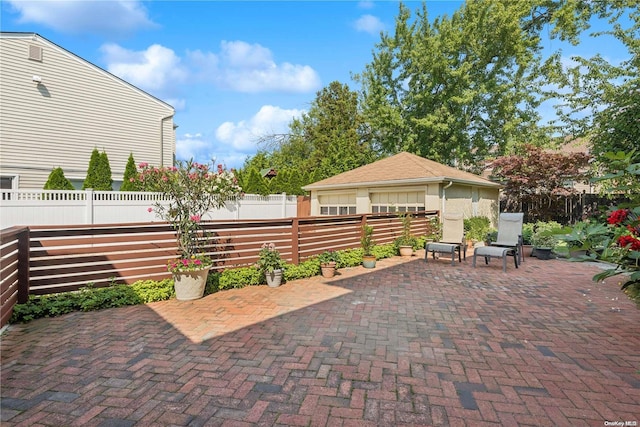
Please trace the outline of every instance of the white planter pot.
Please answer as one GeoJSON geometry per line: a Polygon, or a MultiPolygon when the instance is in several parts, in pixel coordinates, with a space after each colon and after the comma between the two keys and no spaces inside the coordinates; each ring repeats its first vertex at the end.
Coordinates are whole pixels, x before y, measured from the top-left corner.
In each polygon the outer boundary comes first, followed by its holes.
{"type": "Polygon", "coordinates": [[[173,273],[174,287],[176,295],[176,299],[183,301],[198,299],[203,297],[207,279],[209,268],[199,270],[184,272],[173,273]]]}
{"type": "Polygon", "coordinates": [[[265,273],[267,284],[270,287],[279,287],[281,283],[282,279],[282,269],[277,269],[272,272],[267,272],[265,273]]]}

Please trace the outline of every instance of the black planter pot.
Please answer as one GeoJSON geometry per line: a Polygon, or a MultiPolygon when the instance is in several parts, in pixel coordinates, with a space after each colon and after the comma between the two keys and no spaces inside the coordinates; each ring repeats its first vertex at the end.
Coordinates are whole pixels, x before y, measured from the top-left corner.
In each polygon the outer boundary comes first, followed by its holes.
{"type": "Polygon", "coordinates": [[[552,249],[550,248],[535,248],[535,255],[538,259],[543,260],[548,260],[553,258],[552,253],[552,249]]]}

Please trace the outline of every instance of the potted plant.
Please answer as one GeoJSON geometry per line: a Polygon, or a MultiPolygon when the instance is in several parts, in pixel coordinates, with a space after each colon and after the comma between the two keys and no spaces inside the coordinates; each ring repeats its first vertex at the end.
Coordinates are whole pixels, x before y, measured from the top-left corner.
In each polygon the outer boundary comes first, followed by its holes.
{"type": "Polygon", "coordinates": [[[475,216],[465,219],[464,220],[464,224],[465,236],[469,248],[473,248],[477,242],[481,242],[485,241],[486,236],[490,230],[490,219],[485,216],[475,216]]]}
{"type": "Polygon", "coordinates": [[[376,243],[373,239],[374,228],[366,224],[362,226],[361,246],[363,251],[362,265],[366,268],[375,268],[376,262],[376,258],[373,254],[372,251],[376,243]]]}
{"type": "Polygon", "coordinates": [[[411,224],[412,218],[411,213],[405,212],[403,213],[399,213],[398,215],[401,220],[402,224],[402,234],[394,240],[395,245],[398,249],[399,253],[402,257],[412,257],[414,248],[417,244],[417,238],[411,234],[411,224]]]}
{"type": "Polygon", "coordinates": [[[545,260],[551,259],[551,253],[553,249],[557,243],[557,239],[554,234],[552,230],[542,230],[534,233],[532,240],[533,240],[533,245],[535,249],[536,256],[538,259],[545,260]]]}
{"type": "Polygon", "coordinates": [[[334,276],[338,262],[340,262],[340,256],[336,251],[328,250],[321,253],[318,257],[318,261],[320,262],[321,272],[322,276],[326,278],[330,278],[334,276]]]}
{"type": "Polygon", "coordinates": [[[154,208],[149,208],[149,212],[155,212],[160,218],[168,222],[175,231],[179,257],[167,262],[167,268],[173,275],[176,298],[180,300],[190,300],[203,297],[207,276],[213,261],[206,254],[208,237],[201,223],[202,217],[211,209],[222,207],[229,200],[234,200],[242,193],[233,174],[223,169],[222,165],[218,165],[217,171],[213,172],[209,164],[202,164],[191,161],[179,162],[173,167],[153,167],[146,163],[141,163],[138,178],[142,188],[147,191],[162,192],[169,200],[169,204],[157,202],[154,208]]]}
{"type": "Polygon", "coordinates": [[[279,287],[282,281],[282,275],[285,262],[282,258],[274,243],[264,243],[261,247],[259,254],[259,258],[255,266],[265,275],[266,282],[269,287],[279,287]]]}

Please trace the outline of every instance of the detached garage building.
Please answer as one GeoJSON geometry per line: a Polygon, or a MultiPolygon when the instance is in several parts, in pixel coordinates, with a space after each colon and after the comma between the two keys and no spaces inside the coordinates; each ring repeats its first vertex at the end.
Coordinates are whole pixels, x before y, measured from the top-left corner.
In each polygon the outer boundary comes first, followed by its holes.
{"type": "Polygon", "coordinates": [[[369,213],[380,213],[398,211],[440,210],[442,212],[452,211],[464,213],[465,217],[478,216],[488,216],[496,225],[499,211],[499,193],[501,185],[470,173],[429,160],[407,152],[403,152],[398,154],[315,183],[307,185],[303,188],[311,194],[311,216],[369,213]]]}

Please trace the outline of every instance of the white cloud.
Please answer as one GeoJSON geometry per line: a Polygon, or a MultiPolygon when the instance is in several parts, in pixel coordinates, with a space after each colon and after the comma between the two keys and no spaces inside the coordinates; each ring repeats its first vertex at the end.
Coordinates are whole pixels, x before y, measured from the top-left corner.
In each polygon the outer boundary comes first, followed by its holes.
{"type": "Polygon", "coordinates": [[[7,0],[14,12],[19,14],[18,22],[23,23],[32,23],[44,25],[57,31],[70,34],[85,33],[107,35],[111,37],[127,35],[137,30],[158,27],[155,23],[149,19],[147,11],[142,2],[134,0],[91,1],[79,0],[52,0],[44,1],[14,0],[7,0]]]}
{"type": "Polygon", "coordinates": [[[268,105],[264,105],[250,120],[243,120],[236,123],[230,122],[226,122],[220,125],[216,131],[216,138],[225,145],[229,146],[234,150],[243,153],[254,153],[259,138],[266,135],[286,132],[289,124],[293,118],[301,116],[304,111],[295,109],[283,109],[279,107],[268,105]]]}
{"type": "Polygon", "coordinates": [[[204,139],[200,133],[194,134],[187,133],[180,137],[176,138],[176,158],[179,160],[186,160],[193,159],[196,161],[203,163],[210,161],[215,157],[213,143],[204,139]]]}
{"type": "Polygon", "coordinates": [[[131,51],[114,44],[105,44],[101,48],[107,64],[107,68],[110,72],[143,89],[153,91],[160,91],[164,89],[170,84],[181,83],[185,81],[188,75],[188,71],[181,63],[181,59],[170,49],[157,44],[152,45],[143,51],[131,51]]]}
{"type": "Polygon", "coordinates": [[[372,15],[367,14],[362,16],[354,22],[354,26],[357,31],[366,32],[374,35],[378,35],[380,31],[384,30],[385,26],[380,19],[372,15]]]}
{"type": "Polygon", "coordinates": [[[274,61],[272,53],[269,49],[257,44],[251,44],[241,41],[222,41],[220,53],[216,54],[210,52],[204,53],[198,50],[188,52],[189,59],[199,70],[198,75],[202,78],[210,80],[223,88],[246,93],[253,93],[271,91],[298,93],[304,93],[314,91],[321,86],[320,78],[314,69],[307,65],[301,65],[284,62],[279,64],[274,61]]]}
{"type": "Polygon", "coordinates": [[[373,1],[361,1],[358,3],[358,7],[362,9],[371,9],[375,6],[373,1]]]}

